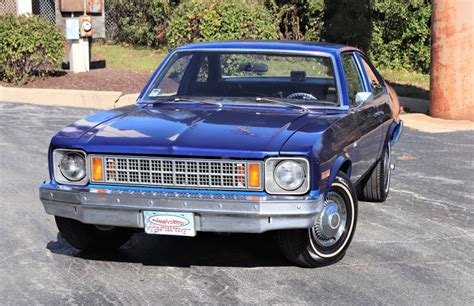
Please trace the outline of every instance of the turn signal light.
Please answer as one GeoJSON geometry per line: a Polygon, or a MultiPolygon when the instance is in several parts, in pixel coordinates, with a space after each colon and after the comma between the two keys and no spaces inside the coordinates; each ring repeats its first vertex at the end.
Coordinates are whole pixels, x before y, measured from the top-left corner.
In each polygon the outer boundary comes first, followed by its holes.
{"type": "Polygon", "coordinates": [[[249,187],[252,188],[261,188],[261,179],[260,164],[256,163],[249,163],[249,187]]]}
{"type": "Polygon", "coordinates": [[[95,181],[103,181],[103,161],[102,157],[92,157],[92,180],[95,181]]]}

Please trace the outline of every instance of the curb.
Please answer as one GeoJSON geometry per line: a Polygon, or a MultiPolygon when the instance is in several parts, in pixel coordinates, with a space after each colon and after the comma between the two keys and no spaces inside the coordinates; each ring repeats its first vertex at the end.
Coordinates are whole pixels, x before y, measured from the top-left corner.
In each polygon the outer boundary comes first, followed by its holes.
{"type": "Polygon", "coordinates": [[[404,107],[404,109],[410,113],[416,113],[427,114],[428,112],[429,101],[424,99],[415,98],[399,96],[400,105],[404,107]]]}
{"type": "Polygon", "coordinates": [[[115,108],[116,104],[125,105],[134,103],[135,100],[138,94],[132,95],[126,95],[122,96],[122,92],[116,91],[92,91],[80,90],[58,89],[17,88],[0,86],[0,101],[4,101],[22,103],[56,106],[63,106],[87,108],[102,109],[108,109],[115,108]],[[123,102],[120,101],[124,98],[123,102]]]}
{"type": "Polygon", "coordinates": [[[438,118],[434,118],[422,113],[405,113],[400,115],[400,117],[404,123],[404,127],[415,129],[419,131],[430,133],[442,133],[460,131],[474,131],[474,122],[467,120],[450,120],[438,118]]]}
{"type": "MultiPolygon", "coordinates": [[[[139,93],[122,95],[122,92],[116,91],[90,91],[84,90],[52,89],[23,88],[5,87],[0,86],[0,101],[4,101],[24,103],[28,103],[46,105],[56,105],[74,107],[102,109],[108,109],[120,107],[135,103],[139,93]]],[[[427,114],[428,109],[428,100],[405,97],[399,97],[401,105],[408,108],[411,112],[427,114]]]]}
{"type": "MultiPolygon", "coordinates": [[[[128,105],[134,104],[139,94],[128,94],[122,95],[122,92],[114,91],[96,91],[53,89],[19,88],[5,87],[0,86],[0,101],[46,105],[101,109],[111,109],[128,105]]],[[[444,120],[446,119],[433,118],[426,115],[428,108],[428,101],[426,100],[404,97],[399,97],[401,105],[409,108],[412,113],[401,114],[401,117],[404,121],[406,127],[413,128],[424,132],[435,133],[458,131],[474,130],[474,122],[468,121],[444,120]]]]}

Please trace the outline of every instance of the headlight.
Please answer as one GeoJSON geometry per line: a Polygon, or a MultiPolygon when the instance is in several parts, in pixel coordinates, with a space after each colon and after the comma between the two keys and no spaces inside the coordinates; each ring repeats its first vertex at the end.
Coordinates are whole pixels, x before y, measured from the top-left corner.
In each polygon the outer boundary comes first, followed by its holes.
{"type": "Polygon", "coordinates": [[[272,194],[295,195],[299,195],[307,193],[310,189],[310,168],[309,159],[302,157],[272,157],[265,160],[265,189],[267,193],[272,194]]]}
{"type": "Polygon", "coordinates": [[[291,191],[298,189],[303,183],[305,179],[305,172],[302,166],[298,163],[294,161],[289,160],[283,161],[278,164],[274,171],[274,177],[276,182],[281,188],[286,190],[291,191]]]}
{"type": "Polygon", "coordinates": [[[74,153],[68,153],[63,156],[60,162],[60,170],[63,176],[67,179],[71,181],[79,181],[85,177],[86,173],[86,165],[84,157],[81,154],[73,152],[74,153]]]}
{"type": "Polygon", "coordinates": [[[69,149],[57,149],[53,151],[53,164],[52,166],[55,180],[61,184],[84,185],[88,184],[88,177],[87,172],[88,166],[86,160],[86,156],[85,152],[79,150],[69,149]]]}

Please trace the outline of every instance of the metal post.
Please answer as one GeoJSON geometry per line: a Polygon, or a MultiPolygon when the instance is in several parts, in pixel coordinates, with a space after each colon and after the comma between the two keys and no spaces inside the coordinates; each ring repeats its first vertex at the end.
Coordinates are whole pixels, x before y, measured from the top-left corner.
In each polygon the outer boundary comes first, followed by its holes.
{"type": "Polygon", "coordinates": [[[474,61],[472,57],[474,53],[474,20],[473,16],[474,8],[474,0],[433,0],[432,23],[432,52],[430,82],[430,98],[429,111],[432,116],[448,119],[463,119],[474,120],[474,61]]]}

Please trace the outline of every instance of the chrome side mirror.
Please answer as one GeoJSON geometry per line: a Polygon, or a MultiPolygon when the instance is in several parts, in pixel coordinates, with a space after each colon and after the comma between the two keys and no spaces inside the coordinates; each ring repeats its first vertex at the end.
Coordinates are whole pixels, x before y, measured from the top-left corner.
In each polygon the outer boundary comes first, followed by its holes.
{"type": "Polygon", "coordinates": [[[358,92],[355,97],[355,102],[357,106],[359,106],[365,103],[374,101],[373,100],[373,96],[372,92],[358,92]]]}

